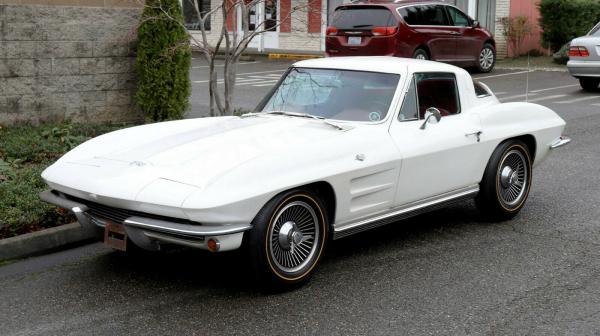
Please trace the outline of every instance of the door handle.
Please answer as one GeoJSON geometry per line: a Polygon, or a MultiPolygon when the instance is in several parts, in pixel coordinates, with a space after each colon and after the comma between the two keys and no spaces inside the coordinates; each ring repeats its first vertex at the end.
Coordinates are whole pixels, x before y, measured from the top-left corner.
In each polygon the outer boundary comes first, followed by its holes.
{"type": "Polygon", "coordinates": [[[476,136],[477,142],[480,142],[480,137],[482,133],[482,131],[475,131],[477,132],[467,133],[464,135],[467,137],[472,136],[476,136]]]}

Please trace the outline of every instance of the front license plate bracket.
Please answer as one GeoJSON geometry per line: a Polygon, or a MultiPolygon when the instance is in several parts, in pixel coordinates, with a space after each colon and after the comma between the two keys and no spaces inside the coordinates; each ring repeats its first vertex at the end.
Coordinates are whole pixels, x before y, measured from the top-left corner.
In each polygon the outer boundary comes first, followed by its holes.
{"type": "Polygon", "coordinates": [[[127,245],[127,233],[125,229],[123,224],[116,223],[112,222],[107,222],[105,226],[104,237],[104,241],[105,245],[117,250],[126,251],[127,245]]]}

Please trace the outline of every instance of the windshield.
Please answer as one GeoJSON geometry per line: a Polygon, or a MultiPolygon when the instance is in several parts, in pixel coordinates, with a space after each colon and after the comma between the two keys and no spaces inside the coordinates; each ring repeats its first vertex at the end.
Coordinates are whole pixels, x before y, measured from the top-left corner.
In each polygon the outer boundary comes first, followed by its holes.
{"type": "Polygon", "coordinates": [[[313,116],[339,120],[356,121],[369,121],[374,122],[383,120],[386,116],[396,89],[400,76],[396,74],[330,69],[292,68],[267,100],[263,107],[257,109],[262,112],[278,111],[309,114],[313,116]]]}

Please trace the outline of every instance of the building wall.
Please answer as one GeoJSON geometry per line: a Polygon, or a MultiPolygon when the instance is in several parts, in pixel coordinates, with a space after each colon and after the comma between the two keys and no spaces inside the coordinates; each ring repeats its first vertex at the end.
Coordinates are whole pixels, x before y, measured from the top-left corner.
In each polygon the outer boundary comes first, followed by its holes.
{"type": "Polygon", "coordinates": [[[122,121],[140,119],[141,115],[133,102],[133,91],[136,86],[136,79],[133,71],[134,29],[139,20],[141,8],[131,8],[138,3],[110,0],[8,0],[19,4],[0,5],[0,123],[5,125],[25,122],[58,121],[68,119],[79,122],[122,121]],[[40,3],[44,5],[27,5],[23,3],[40,3]],[[129,8],[114,8],[120,6],[129,8]]]}
{"type": "MultiPolygon", "coordinates": [[[[320,25],[318,19],[314,14],[316,10],[322,13],[320,17],[325,18],[324,14],[326,10],[327,0],[319,0],[322,6],[318,6],[309,5],[307,0],[290,0],[290,6],[291,10],[290,22],[280,26],[278,34],[278,44],[277,48],[261,47],[254,46],[248,49],[256,49],[262,51],[273,49],[289,51],[318,53],[323,51],[325,22],[321,19],[320,25]],[[308,31],[310,26],[311,32],[308,31]],[[318,29],[319,25],[322,29],[318,29]],[[313,12],[313,15],[308,15],[313,12]],[[283,26],[286,26],[283,30],[283,26]]],[[[221,15],[215,15],[211,17],[211,30],[207,34],[208,40],[213,46],[218,38],[223,24],[223,20],[221,15]]],[[[199,44],[202,40],[200,32],[191,32],[199,44]]],[[[229,30],[232,31],[237,26],[233,20],[228,23],[229,30]]],[[[211,0],[211,9],[219,4],[221,0],[211,0]]],[[[286,17],[281,17],[282,7],[285,8],[282,4],[284,0],[280,0],[280,20],[286,17]]]]}
{"type": "MultiPolygon", "coordinates": [[[[512,0],[510,8],[510,17],[521,16],[525,16],[529,18],[529,22],[532,26],[532,32],[526,37],[521,45],[520,50],[521,53],[525,53],[531,50],[538,50],[548,54],[551,52],[541,46],[541,36],[542,30],[539,24],[540,13],[538,7],[539,0],[518,0],[520,1],[512,0]]],[[[517,56],[509,45],[508,52],[509,56],[517,56]]]]}
{"type": "MultiPolygon", "coordinates": [[[[510,12],[511,0],[496,0],[495,28],[493,33],[496,41],[496,48],[497,56],[500,60],[506,57],[508,52],[506,39],[503,34],[503,25],[497,20],[500,18],[509,16],[510,12]]],[[[520,1],[522,0],[512,0],[512,2],[520,1]]]]}

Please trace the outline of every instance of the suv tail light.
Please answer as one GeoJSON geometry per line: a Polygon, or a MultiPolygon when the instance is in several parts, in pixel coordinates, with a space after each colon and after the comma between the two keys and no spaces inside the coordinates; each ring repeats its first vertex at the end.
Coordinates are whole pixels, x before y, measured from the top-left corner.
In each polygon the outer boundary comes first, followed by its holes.
{"type": "Polygon", "coordinates": [[[393,27],[376,27],[372,29],[372,34],[375,36],[387,36],[395,34],[397,30],[397,27],[395,26],[391,26],[393,27]]]}
{"type": "Polygon", "coordinates": [[[333,36],[337,34],[338,30],[336,27],[328,27],[326,30],[326,35],[329,36],[333,36]]]}
{"type": "Polygon", "coordinates": [[[574,47],[570,47],[569,52],[569,56],[580,57],[589,57],[589,51],[584,47],[572,46],[574,47]]]}

